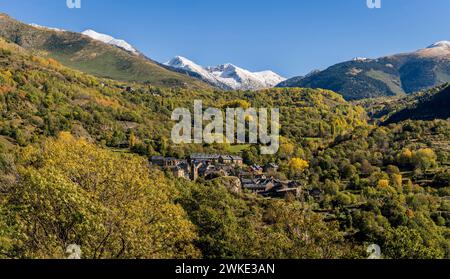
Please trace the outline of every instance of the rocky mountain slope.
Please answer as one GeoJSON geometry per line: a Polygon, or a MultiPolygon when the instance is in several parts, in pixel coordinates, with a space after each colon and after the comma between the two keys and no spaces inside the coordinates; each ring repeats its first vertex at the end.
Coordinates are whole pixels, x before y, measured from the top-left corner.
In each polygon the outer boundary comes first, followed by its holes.
{"type": "Polygon", "coordinates": [[[296,77],[288,80],[278,85],[278,87],[297,87],[320,88],[332,90],[341,94],[347,99],[350,100],[384,96],[391,96],[408,94],[437,86],[450,81],[450,42],[446,41],[442,41],[433,44],[426,48],[414,52],[399,54],[383,57],[376,59],[360,58],[334,65],[325,70],[314,73],[306,77],[296,77]]]}

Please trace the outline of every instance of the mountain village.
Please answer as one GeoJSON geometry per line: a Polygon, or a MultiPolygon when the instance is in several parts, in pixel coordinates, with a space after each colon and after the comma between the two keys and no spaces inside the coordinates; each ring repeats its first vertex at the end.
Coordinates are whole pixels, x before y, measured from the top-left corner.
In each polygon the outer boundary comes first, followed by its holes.
{"type": "Polygon", "coordinates": [[[289,195],[298,196],[300,193],[300,187],[295,181],[283,181],[273,177],[278,172],[279,166],[273,163],[262,166],[256,165],[246,166],[241,157],[233,155],[209,154],[193,154],[187,159],[179,159],[171,157],[155,156],[151,157],[151,164],[172,173],[175,177],[195,181],[201,178],[206,180],[210,180],[221,177],[236,177],[239,181],[236,191],[239,192],[243,190],[249,191],[266,197],[279,198],[287,197],[289,195]]]}

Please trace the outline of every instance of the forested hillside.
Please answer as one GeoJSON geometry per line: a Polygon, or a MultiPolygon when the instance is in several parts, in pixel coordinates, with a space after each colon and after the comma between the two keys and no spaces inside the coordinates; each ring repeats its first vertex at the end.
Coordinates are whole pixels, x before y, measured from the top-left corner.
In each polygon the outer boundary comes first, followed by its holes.
{"type": "Polygon", "coordinates": [[[356,105],[364,107],[372,120],[385,124],[396,123],[410,119],[413,120],[425,120],[446,119],[450,118],[450,104],[449,102],[450,96],[449,83],[404,97],[390,97],[370,99],[365,99],[353,102],[356,105]]]}
{"type": "Polygon", "coordinates": [[[391,123],[403,121],[408,119],[419,120],[423,120],[446,119],[450,118],[450,87],[448,84],[439,91],[434,93],[433,91],[423,94],[415,96],[415,100],[409,104],[404,108],[395,112],[387,121],[387,123],[391,123]]]}
{"type": "Polygon", "coordinates": [[[321,88],[332,90],[341,94],[348,100],[358,100],[366,98],[384,97],[391,96],[400,96],[408,94],[412,94],[418,91],[425,90],[450,82],[450,45],[446,42],[438,42],[426,48],[414,52],[397,54],[374,59],[362,58],[356,58],[352,60],[336,64],[322,71],[316,71],[305,77],[295,77],[279,84],[278,87],[298,87],[321,88]]]}
{"type": "MultiPolygon", "coordinates": [[[[370,119],[362,107],[345,101],[341,96],[331,91],[311,89],[272,89],[255,92],[237,91],[227,92],[159,87],[142,83],[129,83],[99,78],[67,68],[53,59],[40,56],[15,44],[0,40],[0,258],[62,258],[68,244],[76,243],[81,246],[84,258],[364,258],[368,244],[380,244],[385,258],[450,258],[450,122],[444,118],[431,121],[408,120],[382,127],[369,124],[370,119]],[[281,111],[281,148],[275,156],[263,156],[257,145],[174,145],[170,142],[171,112],[178,107],[192,108],[194,99],[202,99],[205,105],[223,109],[229,107],[279,107],[281,111]],[[273,163],[281,167],[274,176],[295,181],[301,190],[299,195],[282,198],[264,198],[247,191],[230,191],[226,176],[188,182],[149,164],[149,156],[160,155],[183,159],[196,152],[240,154],[247,165],[273,163]]],[[[366,110],[371,112],[371,106],[365,103],[366,110]]]]}

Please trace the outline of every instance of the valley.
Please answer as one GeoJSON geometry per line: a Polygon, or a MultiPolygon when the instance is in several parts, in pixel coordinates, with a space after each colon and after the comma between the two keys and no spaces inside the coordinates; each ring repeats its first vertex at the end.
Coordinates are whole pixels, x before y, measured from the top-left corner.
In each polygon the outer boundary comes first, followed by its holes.
{"type": "Polygon", "coordinates": [[[375,59],[359,59],[336,65],[303,78],[288,80],[274,88],[284,78],[272,72],[266,72],[256,85],[254,73],[230,64],[208,68],[179,57],[164,65],[149,59],[125,41],[92,31],[83,34],[27,25],[1,14],[0,22],[0,259],[64,258],[66,246],[77,242],[82,248],[84,258],[95,259],[365,259],[368,244],[376,243],[382,248],[383,256],[389,259],[445,259],[450,257],[450,94],[446,59],[435,60],[436,55],[447,55],[448,44],[441,42],[414,53],[375,59]],[[229,108],[280,108],[280,147],[278,153],[265,155],[258,144],[214,143],[176,144],[171,141],[172,113],[176,108],[192,108],[196,99],[208,106],[223,111],[229,108]],[[235,86],[244,73],[249,79],[235,86]]]}

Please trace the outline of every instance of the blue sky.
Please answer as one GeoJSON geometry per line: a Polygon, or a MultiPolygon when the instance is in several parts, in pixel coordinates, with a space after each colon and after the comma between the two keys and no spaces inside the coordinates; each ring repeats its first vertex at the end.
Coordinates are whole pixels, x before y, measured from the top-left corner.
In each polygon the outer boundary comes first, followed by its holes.
{"type": "Polygon", "coordinates": [[[163,63],[176,55],[185,56],[202,65],[214,65],[229,62],[254,71],[270,69],[288,77],[304,74],[314,69],[323,69],[333,64],[357,57],[376,57],[423,48],[438,40],[450,40],[450,18],[447,14],[450,9],[450,0],[382,0],[382,9],[368,9],[365,0],[182,0],[82,0],[82,9],[67,9],[65,0],[0,0],[0,11],[7,13],[21,21],[76,31],[82,31],[89,28],[126,40],[150,57],[163,63]]]}

